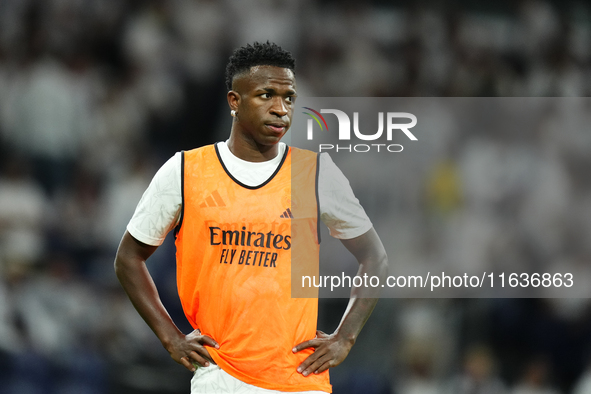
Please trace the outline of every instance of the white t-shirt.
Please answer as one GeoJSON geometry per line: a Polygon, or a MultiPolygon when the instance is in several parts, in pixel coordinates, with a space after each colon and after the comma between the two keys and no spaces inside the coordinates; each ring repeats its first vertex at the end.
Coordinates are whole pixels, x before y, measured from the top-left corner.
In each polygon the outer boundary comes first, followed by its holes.
{"type": "MultiPolygon", "coordinates": [[[[158,170],[137,206],[134,214],[127,227],[128,232],[142,243],[155,246],[161,245],[169,231],[178,224],[182,206],[181,177],[182,153],[178,152],[158,170]]],[[[333,237],[341,239],[350,239],[363,234],[371,228],[372,224],[353,192],[347,179],[334,163],[328,154],[320,154],[318,180],[318,194],[320,218],[328,228],[333,237]]],[[[225,142],[219,142],[217,146],[222,160],[227,170],[239,181],[248,186],[258,186],[267,180],[275,171],[280,163],[286,148],[284,143],[279,144],[279,153],[274,159],[264,162],[250,162],[242,160],[232,154],[225,142]]]]}

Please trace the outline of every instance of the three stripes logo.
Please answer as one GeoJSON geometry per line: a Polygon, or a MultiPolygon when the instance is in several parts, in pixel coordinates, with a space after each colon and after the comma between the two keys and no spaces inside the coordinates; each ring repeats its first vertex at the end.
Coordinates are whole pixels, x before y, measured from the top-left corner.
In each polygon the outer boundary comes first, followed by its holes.
{"type": "Polygon", "coordinates": [[[293,216],[291,212],[290,208],[287,208],[280,217],[281,218],[289,218],[289,219],[293,218],[293,216]]]}
{"type": "Polygon", "coordinates": [[[200,204],[201,209],[202,208],[213,207],[225,207],[226,205],[222,198],[217,190],[216,190],[211,193],[211,195],[206,198],[204,202],[200,204]]]}
{"type": "MultiPolygon", "coordinates": [[[[217,207],[225,207],[226,205],[221,196],[217,190],[214,190],[205,200],[205,201],[200,204],[200,208],[217,207]]],[[[294,217],[289,207],[282,214],[279,218],[290,219],[294,217]]]]}

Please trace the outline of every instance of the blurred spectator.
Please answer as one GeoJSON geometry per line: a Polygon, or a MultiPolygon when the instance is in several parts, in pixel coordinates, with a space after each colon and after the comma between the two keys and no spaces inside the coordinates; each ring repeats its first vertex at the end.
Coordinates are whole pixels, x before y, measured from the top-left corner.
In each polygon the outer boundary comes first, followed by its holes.
{"type": "Polygon", "coordinates": [[[527,364],[520,380],[512,390],[512,394],[558,394],[561,392],[551,387],[550,382],[551,371],[549,363],[544,359],[540,358],[531,361],[527,364]]]}
{"type": "Polygon", "coordinates": [[[182,0],[177,2],[172,11],[173,23],[179,34],[179,44],[182,45],[181,54],[184,65],[187,69],[190,79],[204,85],[213,79],[225,65],[225,57],[220,49],[230,47],[228,41],[231,36],[227,28],[229,24],[227,12],[224,8],[224,2],[209,0],[182,0]]]}
{"type": "Polygon", "coordinates": [[[149,118],[149,111],[142,99],[140,92],[134,88],[132,77],[128,72],[111,81],[107,81],[104,95],[98,102],[95,108],[92,127],[92,131],[86,140],[82,151],[86,166],[97,172],[105,173],[109,176],[117,176],[117,172],[124,166],[129,149],[136,143],[142,143],[149,118]]]}
{"type": "Polygon", "coordinates": [[[149,151],[140,147],[142,146],[136,146],[132,149],[130,148],[126,158],[128,160],[120,172],[110,179],[105,190],[100,213],[102,226],[101,231],[101,235],[98,239],[103,242],[108,251],[115,253],[122,236],[139,200],[149,184],[152,177],[155,171],[154,167],[149,159],[149,151]]]}
{"type": "MultiPolygon", "coordinates": [[[[365,173],[357,158],[344,160],[342,167],[386,243],[397,273],[459,269],[468,273],[554,271],[573,272],[579,294],[550,301],[502,299],[486,303],[475,300],[381,300],[383,321],[396,320],[396,332],[386,329],[364,333],[374,348],[393,350],[392,360],[375,360],[375,351],[360,355],[350,364],[375,366],[372,372],[358,370],[354,377],[334,374],[335,392],[396,392],[416,394],[451,392],[506,393],[511,382],[516,393],[588,392],[589,371],[585,371],[585,355],[591,343],[589,303],[591,247],[591,131],[591,101],[585,97],[591,92],[591,8],[588,3],[527,0],[516,2],[460,2],[452,6],[428,2],[392,4],[388,2],[178,0],[2,0],[0,12],[0,393],[104,393],[187,392],[174,383],[176,368],[118,289],[113,290],[112,258],[128,220],[156,167],[174,152],[226,138],[229,117],[225,101],[224,66],[231,49],[255,40],[274,41],[295,53],[300,96],[431,96],[410,109],[429,112],[416,126],[421,148],[411,145],[388,166],[377,160],[373,173],[365,173]],[[516,375],[517,368],[538,353],[547,354],[555,367],[538,361],[528,364],[522,376],[516,375]],[[474,341],[495,344],[491,347],[469,347],[474,341]],[[494,96],[506,99],[477,101],[470,98],[494,96]],[[501,110],[515,119],[496,119],[501,110]],[[516,119],[524,124],[508,127],[516,119]]],[[[149,263],[169,310],[182,315],[176,296],[174,263],[157,253],[149,263]]],[[[342,269],[347,252],[331,255],[331,269],[342,269]]],[[[559,295],[554,288],[543,288],[539,294],[548,298],[559,295]]],[[[163,247],[174,248],[170,239],[163,247]]]]}
{"type": "Polygon", "coordinates": [[[24,348],[24,342],[21,333],[18,328],[16,322],[15,303],[14,296],[8,287],[9,284],[2,281],[0,281],[0,355],[5,352],[13,355],[21,352],[24,348]]]}
{"type": "Polygon", "coordinates": [[[72,167],[82,143],[90,129],[91,87],[85,74],[76,75],[59,62],[51,58],[45,58],[25,71],[15,83],[13,101],[11,107],[14,112],[12,122],[6,125],[6,138],[8,143],[32,158],[37,179],[49,193],[53,193],[56,188],[66,186],[72,173],[72,167]]]}
{"type": "Polygon", "coordinates": [[[18,296],[17,303],[18,312],[22,317],[31,345],[41,353],[56,359],[66,358],[71,353],[82,347],[92,350],[95,333],[94,329],[100,319],[97,308],[99,304],[93,301],[95,297],[92,288],[78,278],[75,273],[73,261],[66,255],[58,253],[54,253],[44,260],[46,275],[31,275],[22,283],[17,292],[18,296]]]}
{"type": "Polygon", "coordinates": [[[591,394],[591,370],[589,364],[581,376],[580,376],[575,384],[571,394],[591,394]]]}
{"type": "Polygon", "coordinates": [[[27,157],[7,153],[0,161],[0,265],[2,273],[8,277],[27,271],[33,264],[38,263],[45,250],[44,230],[48,224],[49,203],[39,185],[30,175],[30,169],[31,165],[27,157]]]}
{"type": "Polygon", "coordinates": [[[484,346],[475,346],[468,349],[465,354],[463,362],[463,372],[451,380],[448,390],[449,394],[454,393],[503,394],[507,393],[507,389],[502,381],[499,377],[496,370],[496,361],[488,348],[484,346]]]}
{"type": "Polygon", "coordinates": [[[49,237],[53,248],[67,253],[74,261],[76,273],[87,273],[89,265],[95,256],[100,254],[105,245],[101,238],[101,225],[103,220],[101,208],[104,191],[104,179],[96,172],[84,168],[82,164],[77,164],[73,170],[74,174],[69,186],[60,190],[54,198],[55,216],[49,237]]]}

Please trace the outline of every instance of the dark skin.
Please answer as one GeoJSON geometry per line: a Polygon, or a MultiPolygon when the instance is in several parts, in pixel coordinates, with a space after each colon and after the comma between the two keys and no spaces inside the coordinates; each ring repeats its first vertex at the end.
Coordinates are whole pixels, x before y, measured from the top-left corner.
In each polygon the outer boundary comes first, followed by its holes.
{"type": "MultiPolygon", "coordinates": [[[[228,145],[234,155],[246,161],[259,162],[273,159],[278,153],[278,143],[290,127],[296,95],[295,76],[291,70],[272,66],[258,66],[234,77],[232,89],[227,96],[230,108],[236,112],[228,145]]],[[[195,330],[187,335],[183,334],[174,323],[160,300],[157,290],[145,264],[157,247],[143,244],[126,232],[120,244],[115,261],[115,270],[118,278],[136,309],[160,340],[173,359],[191,371],[195,371],[195,365],[208,366],[213,362],[206,347],[220,348],[215,340],[195,330]]],[[[314,352],[297,367],[297,371],[305,376],[314,373],[320,373],[339,364],[345,359],[378,301],[378,288],[353,288],[349,304],[337,329],[330,335],[317,330],[316,337],[299,344],[294,344],[293,353],[308,348],[314,348],[314,352]]],[[[360,263],[358,275],[378,276],[383,284],[387,270],[387,256],[378,235],[373,228],[364,234],[355,238],[341,241],[360,263]]]]}
{"type": "MultiPolygon", "coordinates": [[[[378,300],[378,288],[353,287],[349,304],[337,329],[330,335],[318,330],[315,338],[296,345],[292,351],[297,352],[311,347],[316,350],[298,366],[297,371],[306,376],[312,373],[320,373],[343,362],[356,340],[361,330],[374,308],[378,300]]],[[[360,265],[357,275],[363,277],[365,273],[369,277],[374,276],[379,277],[382,284],[387,274],[387,256],[380,239],[373,227],[364,234],[355,238],[340,241],[355,257],[360,265]]]]}
{"type": "Polygon", "coordinates": [[[119,246],[115,261],[115,271],[119,280],[135,308],[160,340],[163,346],[169,353],[173,360],[194,372],[193,362],[206,367],[212,360],[205,346],[209,346],[218,348],[219,346],[212,338],[202,335],[198,329],[187,335],[183,334],[174,323],[160,300],[156,287],[147,269],[145,262],[153,253],[157,247],[144,244],[138,241],[126,231],[119,246]]]}
{"type": "Polygon", "coordinates": [[[284,68],[269,66],[255,66],[248,72],[242,73],[234,77],[232,90],[228,92],[227,98],[230,109],[236,112],[228,144],[229,148],[234,155],[245,161],[258,162],[268,161],[276,157],[278,153],[278,143],[290,127],[293,113],[293,106],[297,96],[296,89],[295,76],[291,70],[284,68]]]}

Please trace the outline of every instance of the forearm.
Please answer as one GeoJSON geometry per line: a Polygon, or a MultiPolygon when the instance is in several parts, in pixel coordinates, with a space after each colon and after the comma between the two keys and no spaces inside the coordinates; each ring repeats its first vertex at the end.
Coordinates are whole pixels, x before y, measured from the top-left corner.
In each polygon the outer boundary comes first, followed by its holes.
{"type": "MultiPolygon", "coordinates": [[[[126,233],[118,251],[115,261],[115,272],[121,284],[135,308],[144,320],[157,336],[166,348],[174,340],[179,338],[182,334],[176,326],[162,303],[155,285],[149,273],[145,263],[146,258],[145,253],[138,253],[134,245],[129,243],[137,241],[131,239],[130,235],[126,233]]],[[[151,254],[150,250],[147,254],[151,254]]]]}
{"type": "MultiPolygon", "coordinates": [[[[351,296],[347,308],[335,333],[340,337],[354,344],[361,330],[371,314],[378,301],[380,287],[369,287],[353,287],[351,291],[351,296]]],[[[384,283],[387,273],[387,259],[385,255],[380,260],[368,262],[360,265],[357,275],[361,277],[365,275],[369,278],[374,276],[379,278],[379,283],[384,283]]]]}
{"type": "Polygon", "coordinates": [[[342,243],[354,254],[359,263],[359,268],[356,275],[364,279],[364,286],[352,287],[350,300],[342,319],[335,333],[340,337],[354,343],[361,330],[378,302],[381,286],[372,287],[370,278],[377,277],[380,283],[384,283],[386,278],[388,265],[387,256],[383,246],[375,230],[373,228],[365,234],[357,239],[349,240],[342,243]]]}
{"type": "MultiPolygon", "coordinates": [[[[349,304],[338,327],[333,334],[328,335],[318,330],[315,338],[301,343],[294,347],[293,351],[297,352],[310,347],[316,348],[314,353],[307,358],[298,366],[297,371],[307,377],[311,373],[320,373],[331,367],[338,365],[344,360],[352,347],[365,323],[371,314],[378,300],[380,286],[370,287],[353,287],[349,304]]],[[[360,265],[358,275],[370,277],[377,276],[382,284],[387,274],[387,257],[382,244],[373,228],[361,236],[348,240],[343,240],[343,244],[353,253],[360,265]]]]}

